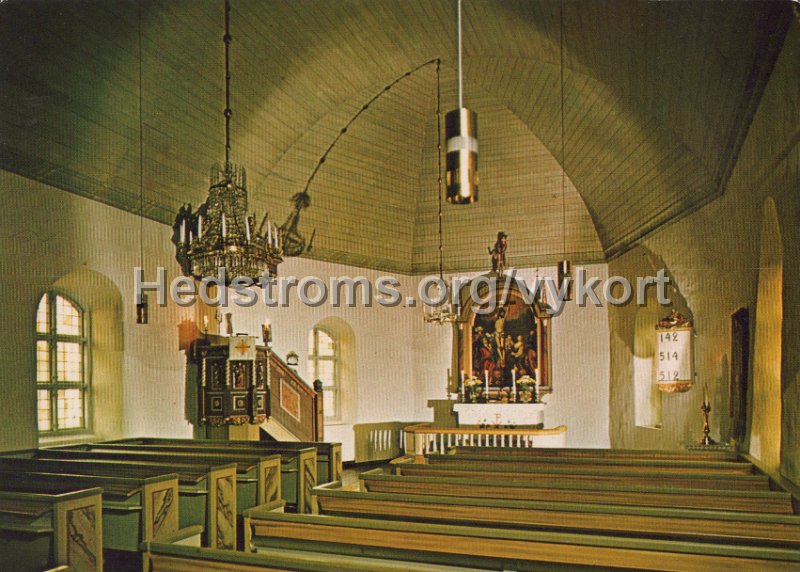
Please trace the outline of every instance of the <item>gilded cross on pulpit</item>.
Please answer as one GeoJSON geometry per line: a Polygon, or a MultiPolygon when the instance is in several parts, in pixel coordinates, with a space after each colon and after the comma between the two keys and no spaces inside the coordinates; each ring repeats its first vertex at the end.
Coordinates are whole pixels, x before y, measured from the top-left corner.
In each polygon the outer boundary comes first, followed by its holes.
{"type": "Polygon", "coordinates": [[[235,346],[238,351],[240,356],[244,356],[249,350],[250,348],[250,344],[248,344],[246,340],[242,339],[239,343],[239,344],[235,346]]]}

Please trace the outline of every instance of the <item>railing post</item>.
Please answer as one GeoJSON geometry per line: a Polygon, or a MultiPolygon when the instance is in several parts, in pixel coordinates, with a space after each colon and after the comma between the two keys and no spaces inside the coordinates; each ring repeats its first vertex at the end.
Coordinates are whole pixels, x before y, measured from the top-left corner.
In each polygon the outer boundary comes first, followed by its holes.
{"type": "Polygon", "coordinates": [[[424,455],[425,448],[424,443],[427,438],[427,434],[421,434],[415,431],[413,432],[414,440],[415,462],[418,463],[424,463],[425,458],[424,455]]]}
{"type": "Polygon", "coordinates": [[[316,441],[324,441],[324,420],[323,401],[324,403],[323,394],[323,384],[321,380],[315,379],[313,384],[315,395],[315,416],[314,439],[316,441]]]}

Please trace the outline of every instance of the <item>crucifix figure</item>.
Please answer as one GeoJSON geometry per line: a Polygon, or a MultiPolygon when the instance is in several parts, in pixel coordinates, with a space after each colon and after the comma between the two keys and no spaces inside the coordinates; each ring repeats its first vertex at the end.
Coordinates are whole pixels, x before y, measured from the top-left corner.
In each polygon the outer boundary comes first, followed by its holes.
{"type": "Polygon", "coordinates": [[[491,256],[492,266],[492,272],[501,275],[503,274],[506,261],[505,252],[506,254],[508,235],[503,231],[497,233],[497,239],[493,247],[488,250],[491,256]]]}

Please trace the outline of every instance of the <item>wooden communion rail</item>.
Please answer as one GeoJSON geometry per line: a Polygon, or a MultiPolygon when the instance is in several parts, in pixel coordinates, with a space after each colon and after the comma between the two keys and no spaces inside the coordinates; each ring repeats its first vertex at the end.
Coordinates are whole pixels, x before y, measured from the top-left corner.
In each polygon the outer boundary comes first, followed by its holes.
{"type": "Polygon", "coordinates": [[[453,446],[475,446],[491,448],[500,447],[522,448],[555,447],[565,447],[567,429],[564,425],[549,429],[535,429],[485,428],[439,428],[427,423],[423,423],[405,427],[406,455],[413,451],[416,460],[422,459],[425,455],[433,453],[443,453],[453,446]]]}

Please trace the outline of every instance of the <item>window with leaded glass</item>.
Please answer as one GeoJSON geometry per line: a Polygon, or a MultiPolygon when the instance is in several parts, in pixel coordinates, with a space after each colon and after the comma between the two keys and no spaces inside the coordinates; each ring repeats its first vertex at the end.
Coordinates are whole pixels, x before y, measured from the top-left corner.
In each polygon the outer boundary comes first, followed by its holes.
{"type": "Polygon", "coordinates": [[[340,356],[337,340],[329,331],[319,328],[314,328],[309,333],[309,362],[311,378],[320,380],[323,385],[323,408],[325,421],[330,422],[340,421],[341,417],[340,356]]]}
{"type": "Polygon", "coordinates": [[[87,353],[88,349],[86,315],[77,303],[61,293],[50,291],[42,297],[38,307],[36,323],[36,351],[37,371],[36,375],[38,423],[39,432],[45,434],[83,430],[87,428],[87,416],[88,396],[87,353]]]}

